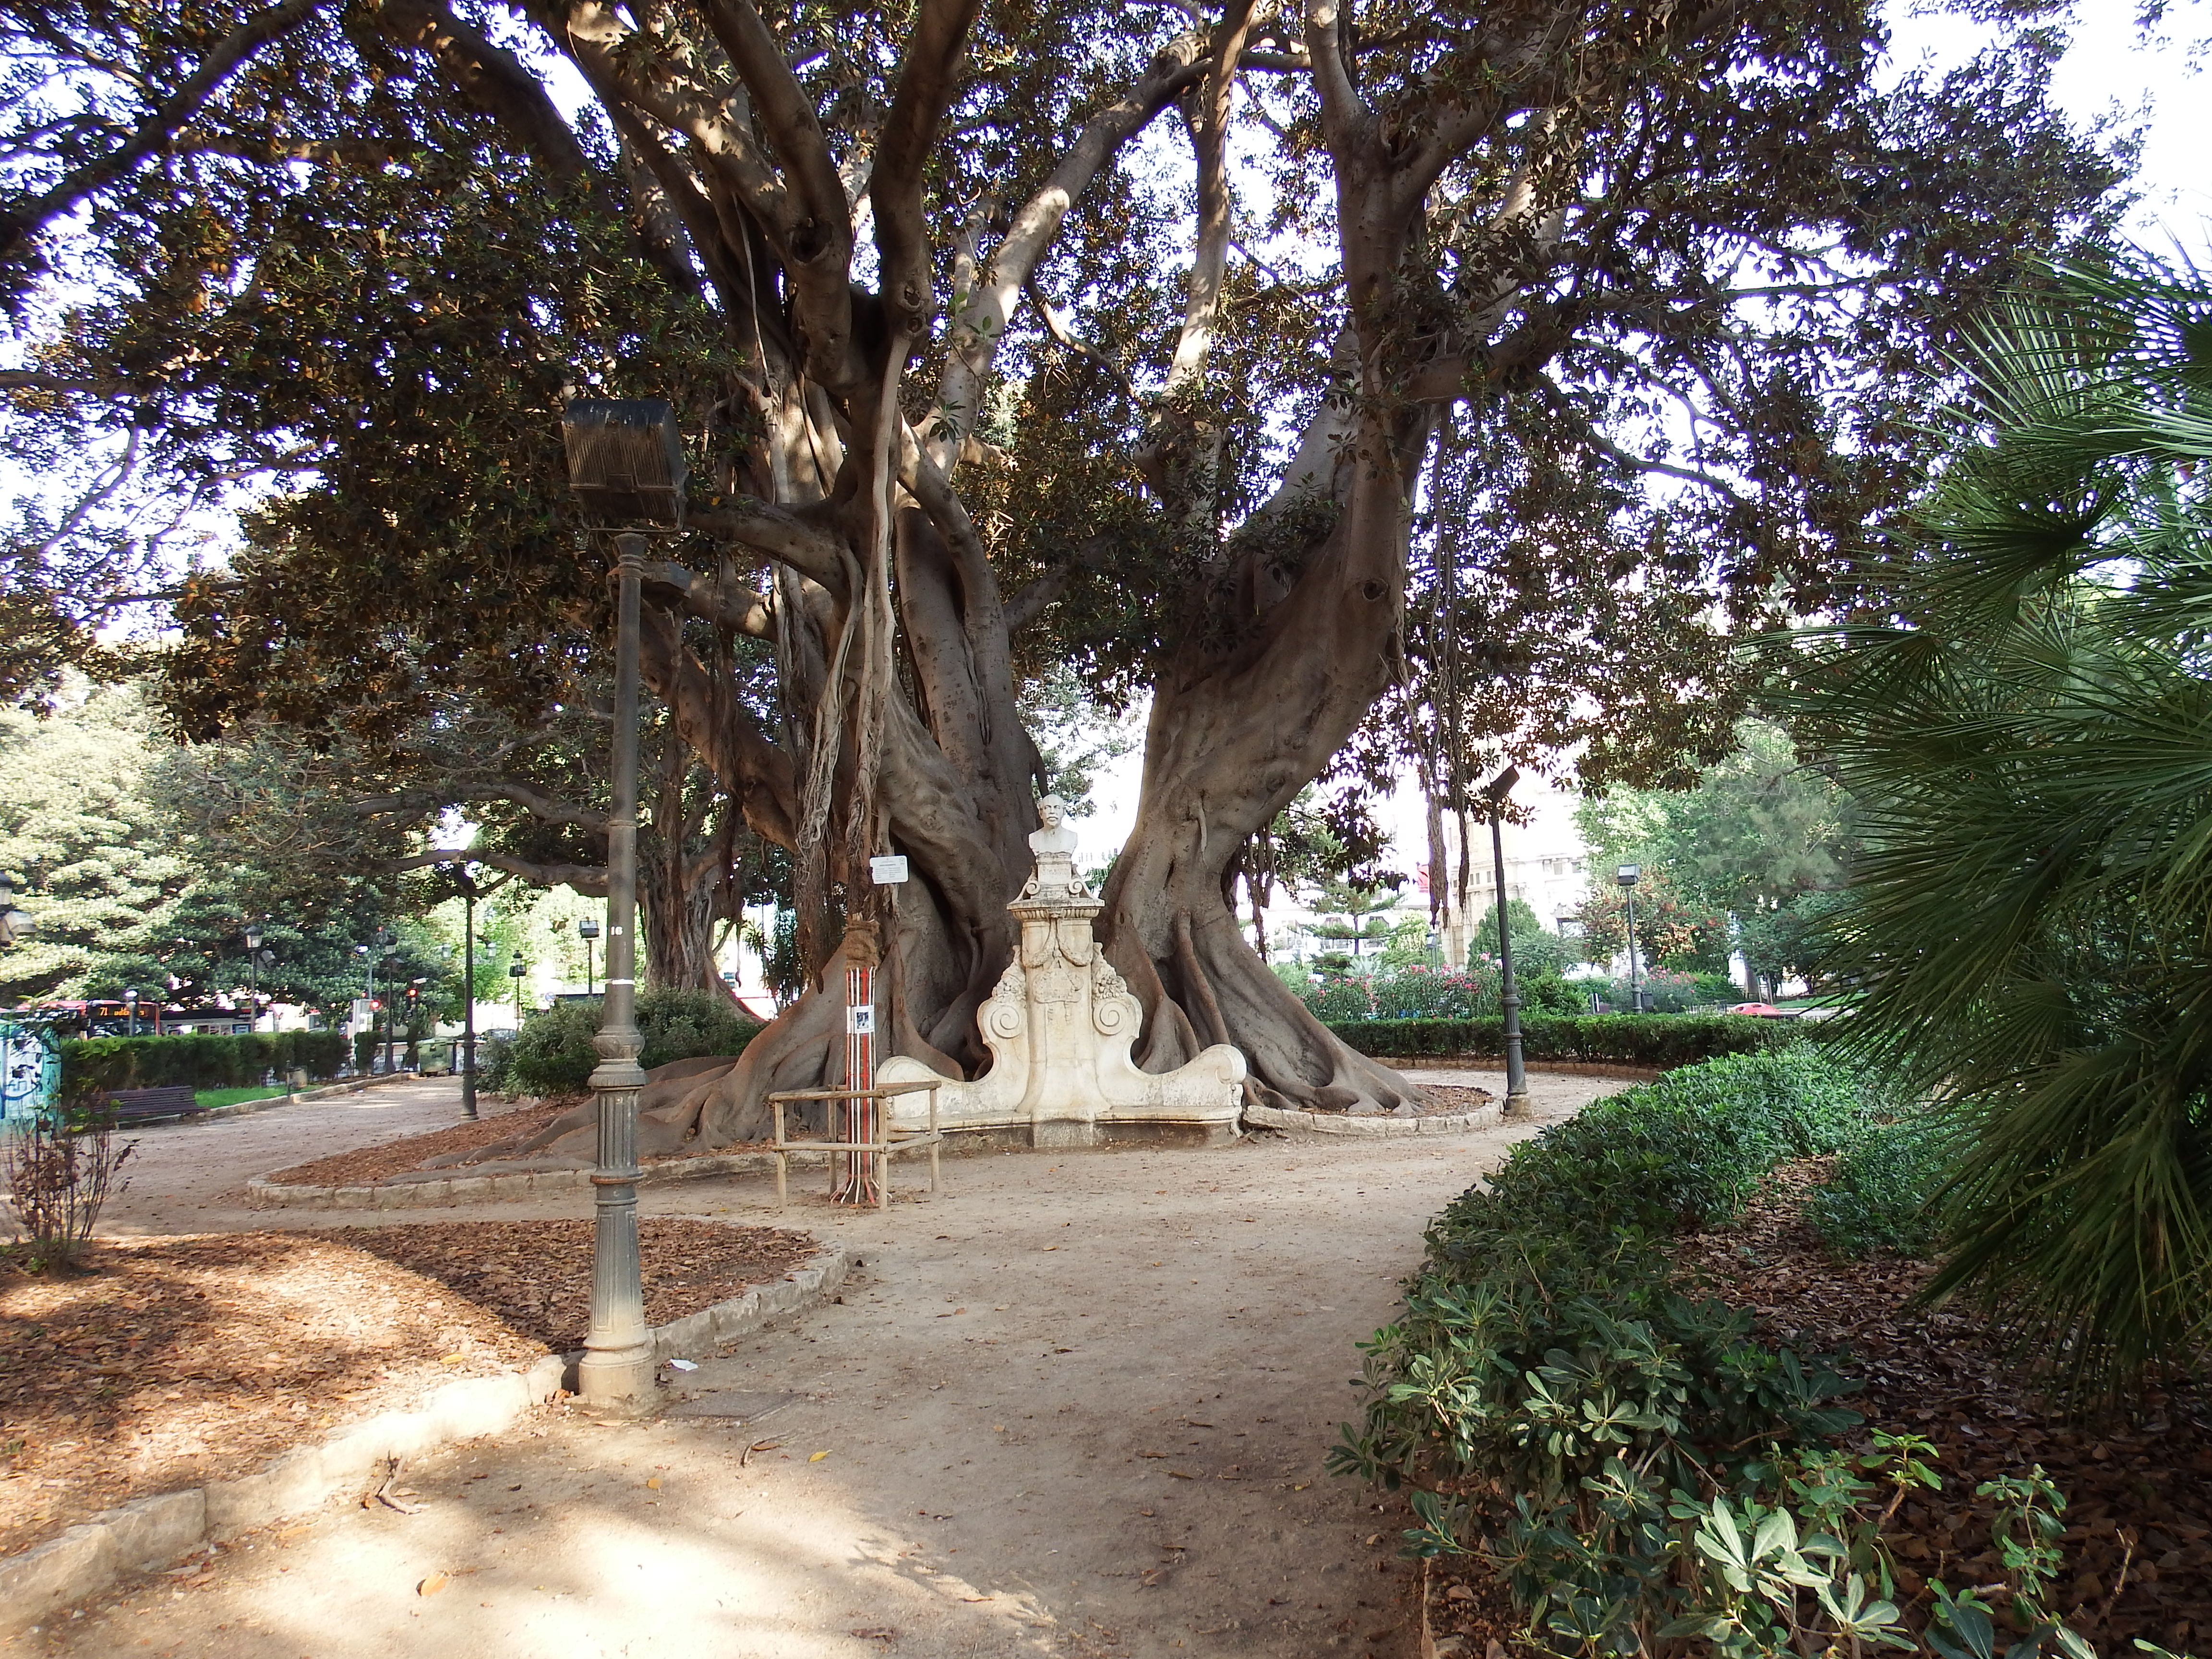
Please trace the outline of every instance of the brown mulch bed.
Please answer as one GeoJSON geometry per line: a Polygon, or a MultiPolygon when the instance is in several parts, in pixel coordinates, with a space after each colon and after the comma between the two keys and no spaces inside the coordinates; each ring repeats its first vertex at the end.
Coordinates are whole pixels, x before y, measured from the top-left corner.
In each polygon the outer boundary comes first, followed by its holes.
{"type": "MultiPolygon", "coordinates": [[[[581,1346],[587,1323],[591,1286],[592,1219],[520,1222],[463,1222],[341,1229],[322,1235],[438,1281],[549,1348],[566,1350],[581,1346]]],[[[805,1232],[673,1218],[644,1218],[639,1224],[647,1323],[662,1325],[741,1293],[745,1287],[781,1278],[816,1254],[816,1242],[805,1232]]]]}
{"type": "Polygon", "coordinates": [[[442,1154],[467,1152],[543,1128],[556,1117],[580,1103],[579,1098],[557,1098],[539,1105],[526,1106],[441,1129],[342,1152],[273,1173],[266,1178],[289,1185],[353,1186],[374,1184],[392,1176],[421,1169],[425,1160],[442,1154]]]}
{"type": "Polygon", "coordinates": [[[2154,1393],[2130,1419],[2088,1424],[2069,1419],[2038,1398],[2022,1364],[1993,1342],[1969,1306],[1917,1310],[1905,1305],[1932,1271],[1926,1263],[1893,1258],[1838,1263],[1797,1215],[1799,1197],[1822,1173],[1818,1161],[1780,1170],[1776,1188],[1734,1225],[1681,1242],[1677,1260],[1710,1279],[1729,1303],[1754,1311],[1763,1338],[1807,1351],[1840,1354],[1842,1374],[1866,1381],[1864,1391],[1843,1401],[1865,1414],[1871,1427],[1924,1436],[1938,1447],[1944,1489],[1909,1501],[1899,1512],[1906,1535],[1898,1549],[1905,1590],[1917,1595],[1925,1577],[1951,1584],[1993,1583],[2000,1575],[1984,1526],[1971,1516],[1975,1486],[2041,1464],[2066,1497],[2065,1568],[2054,1598],[2070,1625],[2103,1652],[2125,1651],[2138,1636],[2178,1652],[2201,1651],[2212,1632],[2212,1399],[2154,1393]]]}
{"type": "MultiPolygon", "coordinates": [[[[23,1550],[101,1510],[139,1498],[242,1475],[343,1423],[418,1406],[432,1389],[456,1377],[495,1374],[580,1341],[589,1291],[589,1220],[199,1236],[97,1243],[77,1274],[32,1274],[0,1255],[0,1555],[23,1550]]],[[[640,1224],[648,1321],[665,1323],[783,1274],[816,1248],[803,1233],[651,1218],[640,1224]]]]}
{"type": "Polygon", "coordinates": [[[1425,1107],[1418,1115],[1443,1115],[1468,1114],[1498,1105],[1499,1097],[1490,1091],[1477,1087],[1422,1085],[1417,1086],[1419,1094],[1425,1098],[1425,1107]]]}

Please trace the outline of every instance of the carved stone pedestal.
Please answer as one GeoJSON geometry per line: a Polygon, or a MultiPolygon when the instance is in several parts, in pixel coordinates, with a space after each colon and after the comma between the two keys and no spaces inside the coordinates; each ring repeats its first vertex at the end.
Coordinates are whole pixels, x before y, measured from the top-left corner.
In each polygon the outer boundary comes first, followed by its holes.
{"type": "MultiPolygon", "coordinates": [[[[1141,1006],[1097,947],[1091,923],[1102,907],[1073,872],[1073,840],[1048,817],[1047,829],[1030,839],[1037,854],[1036,872],[1009,908],[1021,924],[1017,954],[979,1013],[980,1033],[994,1056],[991,1069],[976,1081],[941,1080],[938,1121],[945,1130],[995,1131],[1038,1147],[1081,1146],[1111,1139],[1152,1138],[1189,1144],[1231,1140],[1239,1133],[1245,1062],[1235,1046],[1217,1043],[1175,1072],[1156,1074],[1139,1070],[1129,1056],[1143,1020],[1141,1006]]],[[[881,1084],[926,1080],[936,1074],[911,1057],[893,1056],[878,1066],[881,1084]]],[[[927,1115],[919,1094],[896,1102],[892,1121],[902,1128],[915,1114],[927,1115]]]]}

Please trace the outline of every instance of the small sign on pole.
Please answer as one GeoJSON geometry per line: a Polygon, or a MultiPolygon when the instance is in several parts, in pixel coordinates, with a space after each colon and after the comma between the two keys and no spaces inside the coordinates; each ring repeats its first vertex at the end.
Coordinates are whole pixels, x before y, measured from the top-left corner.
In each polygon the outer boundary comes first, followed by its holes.
{"type": "Polygon", "coordinates": [[[903,883],[908,879],[908,860],[905,855],[872,856],[869,860],[872,881],[875,884],[893,884],[903,883]]]}
{"type": "Polygon", "coordinates": [[[872,1006],[848,1006],[847,1012],[847,1032],[852,1035],[872,1035],[875,1029],[875,1010],[872,1006]]]}

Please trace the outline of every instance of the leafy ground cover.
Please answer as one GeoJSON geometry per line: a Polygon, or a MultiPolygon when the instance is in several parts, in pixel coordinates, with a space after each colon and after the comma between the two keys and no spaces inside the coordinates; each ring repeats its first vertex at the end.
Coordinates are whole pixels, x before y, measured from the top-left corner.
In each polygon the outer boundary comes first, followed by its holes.
{"type": "MultiPolygon", "coordinates": [[[[429,1390],[457,1376],[492,1374],[580,1341],[589,1295],[591,1221],[583,1219],[99,1241],[79,1273],[29,1273],[0,1255],[0,1553],[25,1549],[100,1510],[136,1498],[243,1474],[340,1424],[417,1405],[429,1390]]],[[[640,1224],[649,1321],[678,1318],[786,1272],[815,1248],[803,1233],[650,1218],[640,1224]]]]}
{"type": "Polygon", "coordinates": [[[2003,1577],[2002,1549],[1990,1535],[1988,1510],[1970,1501],[1978,1485],[2043,1468],[2067,1498],[2051,1604],[2070,1627],[2102,1650],[2124,1653],[2137,1638],[2177,1651],[2212,1648],[2212,1401],[2196,1387],[2155,1390],[2126,1416],[2080,1422],[2051,1410],[1967,1304],[1915,1309],[1910,1303],[1934,1271],[1929,1262],[1888,1252],[1838,1261],[1814,1217],[1835,1214],[1832,1169],[1803,1164],[1778,1170],[1774,1185],[1731,1224],[1678,1242],[1673,1257],[1682,1272],[1717,1288],[1753,1317],[1754,1335],[1765,1342],[1838,1355],[1840,1367],[1864,1384],[1850,1403],[1866,1417],[1866,1431],[1922,1435],[1934,1444],[1942,1488],[1913,1492],[1899,1510],[1893,1544],[1899,1591],[1918,1600],[1931,1580],[1979,1585],[2003,1577]]]}
{"type": "Polygon", "coordinates": [[[2196,1615],[2139,1613],[2160,1575],[2195,1569],[2201,1504],[2189,1492],[2103,1480],[2073,1510],[2048,1471],[2110,1463],[2174,1425],[2171,1401],[2130,1440],[2081,1436],[2054,1419],[2025,1438],[2027,1388],[1968,1325],[1899,1322],[1926,1270],[1884,1259],[1842,1269],[1800,1211],[1813,1174],[1848,1176],[1827,1190],[1826,1222],[1856,1224],[1863,1243],[1895,1231],[1917,1165],[1885,1172],[1862,1151],[1882,1133],[1849,1072],[1804,1048],[1692,1066],[1595,1105],[1516,1151],[1485,1189],[1469,1191],[1439,1216],[1401,1320],[1367,1345],[1370,1406],[1333,1464],[1409,1492],[1412,1552],[1462,1566],[1458,1608],[1561,1653],[1771,1655],[1889,1647],[1956,1658],[2083,1652],[2082,1634],[2188,1639],[2196,1615]],[[1860,1282],[1839,1316],[1790,1320],[1755,1298],[1786,1211],[1796,1293],[1860,1282]],[[1863,1381],[1823,1359],[1855,1341],[1868,1357],[1863,1381]]]}

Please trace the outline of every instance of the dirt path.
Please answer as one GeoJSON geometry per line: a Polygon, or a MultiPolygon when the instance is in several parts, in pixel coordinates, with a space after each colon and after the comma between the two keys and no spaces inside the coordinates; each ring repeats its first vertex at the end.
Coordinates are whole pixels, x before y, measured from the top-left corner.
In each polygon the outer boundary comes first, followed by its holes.
{"type": "MultiPolygon", "coordinates": [[[[269,1225],[267,1218],[244,1209],[244,1183],[252,1176],[330,1154],[448,1127],[459,1121],[459,1084],[451,1078],[369,1085],[358,1094],[344,1094],[229,1118],[154,1126],[123,1131],[122,1138],[137,1143],[128,1168],[129,1187],[111,1199],[102,1216],[101,1231],[123,1236],[185,1232],[242,1224],[269,1225]]],[[[479,1109],[487,1116],[503,1110],[502,1103],[485,1098],[479,1109]]]]}
{"type": "MultiPolygon", "coordinates": [[[[1428,1218],[1525,1130],[1354,1142],[1263,1137],[1218,1152],[982,1155],[950,1160],[937,1201],[900,1201],[887,1214],[831,1212],[813,1191],[779,1212],[763,1180],[652,1192],[697,1214],[776,1221],[843,1241],[862,1261],[841,1301],[761,1332],[684,1379],[696,1409],[754,1412],[752,1419],[672,1413],[650,1425],[608,1427],[552,1414],[508,1437],[429,1460],[411,1479],[428,1505],[420,1515],[334,1507],[187,1576],[142,1589],[0,1650],[73,1656],[218,1654],[240,1659],[349,1659],[351,1655],[670,1656],[670,1659],[843,1659],[849,1656],[1302,1656],[1341,1651],[1408,1659],[1408,1571],[1391,1553],[1399,1512],[1322,1468],[1337,1422],[1352,1413],[1358,1342],[1388,1318],[1428,1218]],[[429,1596],[416,1588],[436,1571],[451,1577],[429,1596]]],[[[1566,1077],[1540,1081],[1539,1109],[1553,1119],[1618,1084],[1566,1077]]]]}

